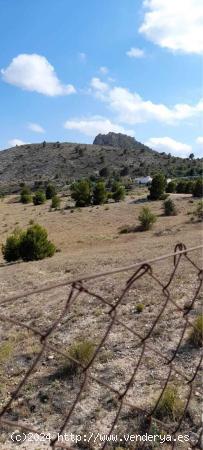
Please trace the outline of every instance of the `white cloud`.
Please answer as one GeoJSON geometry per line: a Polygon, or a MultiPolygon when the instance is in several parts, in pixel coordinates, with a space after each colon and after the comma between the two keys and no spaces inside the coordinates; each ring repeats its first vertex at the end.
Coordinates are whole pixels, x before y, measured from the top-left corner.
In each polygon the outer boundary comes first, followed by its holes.
{"type": "Polygon", "coordinates": [[[28,125],[28,129],[34,132],[39,133],[43,133],[45,132],[44,128],[40,125],[36,123],[29,123],[28,125]]]}
{"type": "Polygon", "coordinates": [[[92,78],[92,79],[90,84],[93,89],[95,93],[100,93],[105,92],[109,90],[109,85],[106,83],[101,81],[99,78],[96,77],[92,78]]]}
{"type": "Polygon", "coordinates": [[[77,92],[72,84],[67,85],[62,85],[55,72],[54,68],[48,61],[45,57],[37,54],[20,54],[12,60],[7,68],[1,70],[2,76],[4,81],[8,83],[29,91],[33,91],[49,96],[67,95],[77,92]]]}
{"type": "Polygon", "coordinates": [[[198,138],[197,136],[196,143],[199,145],[203,145],[203,136],[199,136],[198,138]]]}
{"type": "Polygon", "coordinates": [[[86,62],[87,58],[87,54],[83,52],[79,52],[78,55],[79,60],[82,62],[86,62]]]}
{"type": "Polygon", "coordinates": [[[123,87],[112,87],[107,84],[102,82],[99,78],[93,78],[90,83],[91,87],[91,92],[98,98],[107,104],[110,109],[117,113],[117,121],[133,125],[151,120],[159,121],[164,123],[175,124],[179,121],[191,118],[200,114],[203,112],[203,99],[194,105],[182,104],[176,104],[172,108],[160,103],[154,103],[149,100],[144,100],[138,93],[134,93],[123,87]]]}
{"type": "Polygon", "coordinates": [[[147,10],[144,16],[144,20],[139,30],[142,33],[150,40],[154,43],[164,48],[174,51],[179,51],[185,53],[203,54],[203,0],[144,0],[143,5],[147,10]]]}
{"type": "Polygon", "coordinates": [[[27,143],[19,139],[12,139],[8,141],[8,145],[11,147],[19,146],[27,144],[27,143]]]}
{"type": "Polygon", "coordinates": [[[88,118],[78,118],[67,120],[64,125],[66,129],[79,131],[81,133],[88,136],[95,137],[97,134],[102,133],[114,132],[118,133],[122,133],[130,135],[134,135],[134,134],[133,130],[127,130],[123,127],[102,116],[92,116],[88,118]]]}
{"type": "Polygon", "coordinates": [[[106,75],[109,71],[107,67],[106,66],[102,66],[99,68],[99,72],[104,75],[106,75]]]}
{"type": "Polygon", "coordinates": [[[137,48],[132,47],[131,49],[126,52],[126,55],[131,58],[141,58],[145,56],[145,53],[143,49],[137,48]]]}
{"type": "Polygon", "coordinates": [[[192,147],[189,145],[175,140],[169,137],[152,137],[145,142],[145,146],[146,145],[157,151],[162,152],[167,152],[165,153],[171,152],[171,153],[181,157],[187,157],[192,150],[192,147]]]}

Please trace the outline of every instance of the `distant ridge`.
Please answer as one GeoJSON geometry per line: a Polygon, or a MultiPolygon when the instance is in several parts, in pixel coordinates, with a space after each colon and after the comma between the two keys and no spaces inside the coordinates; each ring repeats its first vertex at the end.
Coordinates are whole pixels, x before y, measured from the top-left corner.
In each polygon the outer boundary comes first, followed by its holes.
{"type": "Polygon", "coordinates": [[[198,159],[192,161],[187,158],[183,159],[162,153],[153,150],[129,136],[113,133],[108,133],[107,135],[101,134],[95,137],[94,144],[63,143],[55,142],[32,144],[28,144],[11,148],[6,150],[0,151],[0,189],[11,192],[18,191],[20,183],[26,183],[32,186],[37,183],[42,183],[51,180],[61,186],[81,178],[93,176],[97,177],[101,174],[103,176],[123,177],[124,176],[133,179],[140,176],[152,175],[158,171],[162,171],[169,177],[193,175],[201,174],[202,160],[198,159]]]}

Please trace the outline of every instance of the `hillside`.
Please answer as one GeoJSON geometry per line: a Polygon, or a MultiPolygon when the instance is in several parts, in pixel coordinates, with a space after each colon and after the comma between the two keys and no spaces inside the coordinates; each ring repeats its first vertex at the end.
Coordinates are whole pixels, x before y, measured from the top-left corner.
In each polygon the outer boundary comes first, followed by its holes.
{"type": "Polygon", "coordinates": [[[137,141],[133,138],[123,135],[112,133],[107,135],[98,135],[95,139],[93,145],[89,144],[67,143],[50,143],[28,144],[4,150],[0,152],[0,185],[1,189],[14,192],[22,181],[31,184],[37,181],[45,181],[53,179],[59,184],[62,185],[75,179],[92,175],[99,175],[101,168],[108,168],[108,175],[128,176],[133,178],[137,176],[151,175],[161,169],[167,176],[177,176],[196,175],[201,172],[201,164],[202,160],[192,160],[179,158],[164,154],[161,154],[145,146],[137,141]]]}

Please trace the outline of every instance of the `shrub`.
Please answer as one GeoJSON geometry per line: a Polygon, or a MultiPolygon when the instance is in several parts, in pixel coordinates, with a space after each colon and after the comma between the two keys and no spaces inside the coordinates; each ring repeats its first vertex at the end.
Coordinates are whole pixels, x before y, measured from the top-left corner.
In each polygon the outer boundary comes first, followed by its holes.
{"type": "Polygon", "coordinates": [[[55,209],[59,209],[60,207],[61,200],[60,199],[57,195],[53,196],[52,199],[51,208],[55,209]]]}
{"type": "Polygon", "coordinates": [[[193,196],[196,197],[202,197],[203,195],[203,181],[202,179],[198,179],[194,184],[193,191],[193,196]]]}
{"type": "Polygon", "coordinates": [[[185,185],[185,193],[186,193],[190,194],[193,193],[194,186],[194,182],[192,181],[188,181],[185,185]]]}
{"type": "Polygon", "coordinates": [[[201,221],[202,219],[203,221],[203,200],[202,200],[198,202],[194,214],[197,218],[197,219],[201,221]]]}
{"type": "Polygon", "coordinates": [[[158,173],[160,174],[155,175],[152,180],[151,187],[149,188],[150,194],[150,199],[153,200],[158,200],[164,193],[166,185],[166,181],[165,177],[162,173],[158,173]]]}
{"type": "Polygon", "coordinates": [[[22,232],[20,240],[20,257],[25,261],[40,260],[46,257],[51,257],[55,253],[56,249],[53,243],[47,239],[47,233],[46,229],[37,224],[34,224],[27,229],[26,232],[22,232]]]}
{"type": "Polygon", "coordinates": [[[180,180],[177,185],[176,190],[177,193],[184,193],[186,192],[186,188],[187,182],[188,181],[180,180]]]}
{"type": "Polygon", "coordinates": [[[54,244],[47,240],[47,233],[46,229],[37,224],[30,226],[25,232],[16,230],[13,235],[7,238],[6,243],[2,248],[4,259],[8,262],[15,261],[21,259],[25,261],[39,260],[48,257],[53,256],[56,250],[54,244]]]}
{"type": "Polygon", "coordinates": [[[174,181],[171,181],[167,184],[166,188],[166,192],[169,193],[174,193],[176,190],[176,183],[174,181]]]}
{"type": "MultiPolygon", "coordinates": [[[[94,343],[88,340],[82,340],[84,341],[79,341],[73,344],[70,348],[68,355],[72,358],[77,361],[83,366],[87,366],[91,360],[94,354],[94,351],[95,347],[94,343]]],[[[72,373],[76,373],[80,368],[79,364],[72,360],[70,360],[68,364],[69,369],[72,373]]]]}
{"type": "Polygon", "coordinates": [[[20,239],[21,237],[20,230],[14,230],[14,233],[10,236],[7,239],[5,245],[2,245],[2,251],[4,259],[8,262],[13,262],[18,260],[19,258],[20,260],[20,239]]]}
{"type": "Polygon", "coordinates": [[[32,201],[32,197],[30,189],[26,186],[23,186],[23,187],[20,193],[20,202],[24,204],[27,204],[31,202],[32,201]]]}
{"type": "Polygon", "coordinates": [[[142,312],[144,308],[144,304],[140,303],[136,305],[136,309],[137,313],[141,313],[142,312]]]}
{"type": "Polygon", "coordinates": [[[110,171],[109,171],[108,167],[104,167],[99,171],[99,175],[102,177],[106,178],[110,175],[110,171]]]}
{"type": "Polygon", "coordinates": [[[155,215],[152,213],[148,207],[143,207],[139,216],[140,217],[138,217],[141,224],[141,230],[145,231],[149,230],[156,221],[157,220],[155,215]]]}
{"type": "Polygon", "coordinates": [[[172,199],[169,198],[165,200],[163,206],[164,210],[164,214],[167,216],[173,216],[177,214],[177,212],[175,204],[172,199]]]}
{"type": "Polygon", "coordinates": [[[183,409],[183,406],[181,401],[178,396],[178,392],[176,387],[171,386],[167,386],[165,390],[162,397],[161,398],[155,412],[155,417],[161,420],[165,418],[168,418],[174,420],[178,418],[181,414],[183,409]]]}
{"type": "Polygon", "coordinates": [[[107,192],[105,187],[105,183],[102,181],[98,181],[95,186],[93,192],[93,204],[96,205],[104,204],[107,200],[107,192]]]}
{"type": "Polygon", "coordinates": [[[48,184],[46,188],[46,199],[52,199],[55,195],[56,197],[56,187],[54,185],[50,184],[48,184]]]}
{"type": "Polygon", "coordinates": [[[77,208],[78,207],[83,207],[88,206],[91,204],[92,192],[92,188],[90,182],[86,180],[80,180],[82,181],[75,182],[71,187],[71,197],[75,200],[77,208]]]}
{"type": "Polygon", "coordinates": [[[125,188],[119,181],[115,181],[112,187],[112,197],[116,203],[124,199],[125,197],[125,188]]]}
{"type": "Polygon", "coordinates": [[[33,197],[33,201],[34,205],[40,205],[44,203],[45,203],[46,199],[46,197],[44,191],[37,191],[35,195],[33,197]]]}
{"type": "Polygon", "coordinates": [[[201,314],[199,315],[198,315],[194,323],[194,327],[191,332],[189,339],[190,343],[197,347],[201,347],[202,346],[203,332],[203,315],[201,314]]]}

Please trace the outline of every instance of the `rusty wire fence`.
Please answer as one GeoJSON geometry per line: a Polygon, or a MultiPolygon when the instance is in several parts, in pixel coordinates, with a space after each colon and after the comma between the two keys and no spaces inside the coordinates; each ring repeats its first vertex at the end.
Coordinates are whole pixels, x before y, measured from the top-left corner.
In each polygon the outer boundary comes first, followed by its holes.
{"type": "MultiPolygon", "coordinates": [[[[29,421],[15,421],[10,414],[14,403],[22,393],[23,388],[35,372],[46,350],[54,351],[62,357],[68,358],[80,367],[81,378],[80,387],[60,425],[58,431],[60,435],[70,430],[72,418],[84,392],[88,393],[89,382],[92,381],[113,394],[116,398],[116,410],[113,419],[108,428],[108,436],[112,435],[116,428],[123,409],[126,405],[136,411],[138,417],[142,417],[142,429],[148,433],[153,429],[153,425],[171,435],[174,439],[167,447],[172,449],[179,448],[176,437],[184,428],[184,421],[187,416],[189,406],[194,394],[195,382],[200,375],[202,358],[200,354],[200,348],[194,350],[195,359],[191,359],[190,371],[182,370],[176,362],[189,329],[197,332],[195,319],[200,308],[199,304],[196,312],[196,306],[199,301],[202,283],[202,270],[193,258],[193,252],[201,252],[202,246],[187,249],[184,244],[177,244],[173,253],[159,257],[143,263],[138,263],[128,267],[119,268],[108,272],[91,275],[79,278],[73,281],[64,281],[17,294],[10,297],[0,299],[0,306],[5,306],[26,297],[36,294],[48,292],[59,287],[70,288],[67,300],[59,315],[44,332],[33,326],[20,321],[1,312],[0,321],[25,329],[32,333],[40,341],[40,349],[30,366],[0,411],[0,422],[2,427],[10,430],[15,429],[39,434],[42,430],[34,427],[29,421]],[[82,294],[107,306],[108,325],[90,360],[86,366],[68,354],[63,347],[58,348],[51,339],[58,326],[67,315],[70,308],[82,294]],[[106,342],[110,333],[117,324],[131,334],[136,343],[135,348],[140,351],[134,365],[133,371],[129,375],[124,388],[118,389],[97,376],[92,369],[95,361],[106,342]],[[128,293],[136,284],[138,280],[145,279],[146,275],[155,283],[162,297],[160,308],[146,332],[141,333],[135,327],[131,327],[124,319],[119,310],[128,293]],[[160,380],[160,389],[152,407],[137,404],[135,396],[131,396],[131,388],[139,377],[142,369],[142,364],[149,349],[158,361],[161,357],[165,370],[165,376],[160,380]],[[154,331],[164,315],[168,305],[172,305],[176,313],[180,315],[182,325],[178,341],[172,354],[165,353],[154,344],[152,338],[154,331]],[[157,414],[157,410],[174,375],[178,377],[181,387],[185,389],[187,393],[181,413],[177,418],[171,421],[160,419],[157,414]],[[194,289],[186,308],[174,300],[171,286],[175,279],[180,263],[186,263],[192,268],[193,272],[194,289]],[[118,297],[109,300],[108,296],[103,295],[88,287],[88,280],[94,280],[95,286],[99,277],[110,276],[133,269],[133,275],[128,278],[118,297]],[[173,258],[173,262],[168,281],[164,283],[158,270],[158,276],[152,264],[173,258]],[[191,311],[196,313],[190,316],[191,311]]],[[[57,436],[49,442],[50,448],[71,448],[70,444],[59,442],[57,436]]],[[[190,444],[190,448],[201,449],[202,433],[199,429],[196,441],[190,444]]],[[[101,444],[93,443],[92,448],[104,448],[109,445],[108,438],[101,444]]],[[[146,443],[139,443],[139,447],[131,446],[131,448],[149,448],[146,443]]]]}

